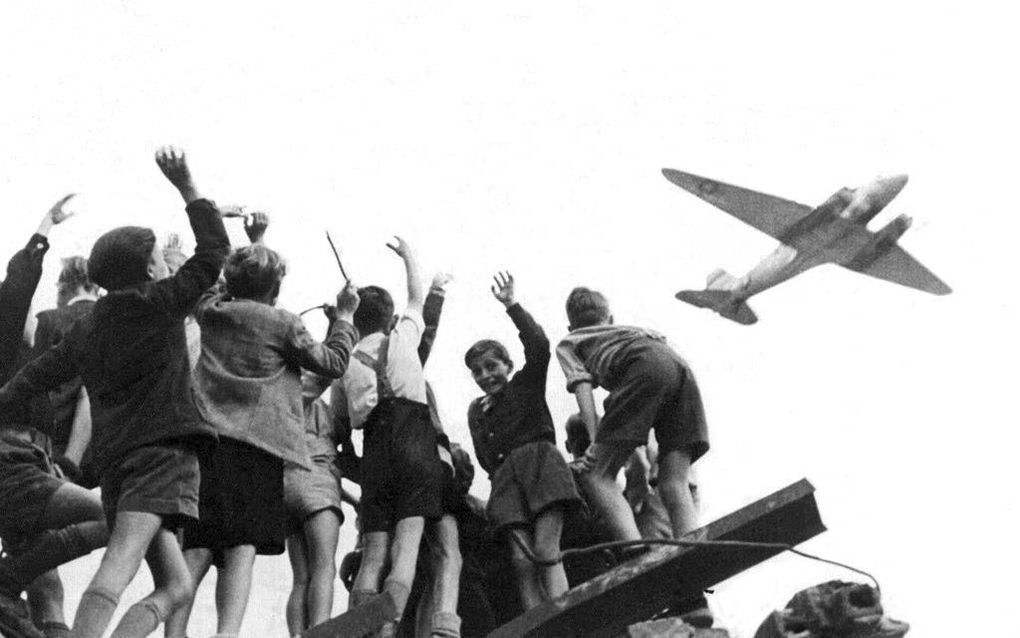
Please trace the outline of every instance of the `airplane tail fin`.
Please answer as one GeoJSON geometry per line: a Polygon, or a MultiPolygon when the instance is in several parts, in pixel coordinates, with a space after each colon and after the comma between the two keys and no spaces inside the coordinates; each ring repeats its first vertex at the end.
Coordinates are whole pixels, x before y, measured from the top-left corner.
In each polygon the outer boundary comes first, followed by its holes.
{"type": "Polygon", "coordinates": [[[743,325],[750,325],[757,322],[757,317],[751,308],[742,300],[734,301],[729,290],[714,290],[710,288],[702,291],[687,290],[676,293],[676,298],[697,307],[712,309],[724,317],[743,325]]]}
{"type": "Polygon", "coordinates": [[[706,283],[706,290],[732,290],[738,287],[738,280],[723,269],[717,269],[708,275],[706,283]]]}

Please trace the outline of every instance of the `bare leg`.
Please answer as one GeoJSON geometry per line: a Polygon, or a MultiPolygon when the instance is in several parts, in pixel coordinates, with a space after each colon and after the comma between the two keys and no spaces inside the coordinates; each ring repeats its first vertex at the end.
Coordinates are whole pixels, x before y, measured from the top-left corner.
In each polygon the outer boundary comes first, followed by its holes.
{"type": "Polygon", "coordinates": [[[584,482],[593,505],[602,516],[615,540],[640,540],[641,536],[635,521],[632,511],[616,481],[619,472],[630,456],[634,448],[593,443],[589,450],[594,452],[595,462],[591,470],[580,474],[580,479],[584,482]]]}
{"type": "Polygon", "coordinates": [[[306,617],[306,600],[308,588],[308,560],[305,546],[304,533],[300,532],[287,536],[287,553],[292,571],[292,588],[286,604],[286,620],[290,636],[298,636],[309,626],[306,617]]]}
{"type": "MultiPolygon", "coordinates": [[[[557,506],[545,510],[539,514],[534,523],[534,551],[538,558],[545,560],[551,560],[557,558],[560,553],[560,542],[563,524],[563,510],[557,506]]],[[[541,583],[547,600],[558,597],[568,590],[569,586],[562,562],[554,565],[536,568],[541,583]]]]}
{"type": "Polygon", "coordinates": [[[390,593],[396,605],[398,619],[402,616],[409,596],[415,573],[418,553],[424,528],[424,518],[420,516],[401,519],[395,526],[394,537],[390,552],[391,562],[390,572],[384,583],[384,591],[390,593]]]}
{"type": "Polygon", "coordinates": [[[305,541],[308,552],[306,611],[306,629],[326,621],[331,617],[334,593],[334,583],[336,576],[336,555],[340,525],[340,519],[335,511],[327,509],[316,513],[305,521],[304,529],[305,541]]]}
{"type": "Polygon", "coordinates": [[[156,533],[146,555],[146,561],[152,573],[154,589],[148,596],[130,607],[120,621],[110,638],[143,638],[149,635],[175,610],[185,604],[192,597],[193,587],[191,575],[176,536],[173,532],[161,527],[156,533]]]}
{"type": "Polygon", "coordinates": [[[120,596],[135,575],[151,541],[161,529],[162,519],[159,515],[145,512],[122,512],[117,513],[113,530],[99,568],[83,595],[76,613],[71,638],[100,638],[113,614],[120,596]]]}
{"type": "Polygon", "coordinates": [[[459,636],[460,621],[457,614],[462,558],[460,550],[458,528],[455,518],[449,514],[444,514],[440,520],[429,524],[427,536],[432,564],[433,579],[428,598],[430,603],[428,619],[432,627],[432,636],[459,636]]]}
{"type": "Polygon", "coordinates": [[[389,546],[390,535],[386,532],[369,532],[364,535],[364,547],[362,561],[351,592],[352,606],[357,604],[356,595],[364,595],[369,592],[378,593],[381,588],[383,576],[388,568],[389,546]]]}
{"type": "Polygon", "coordinates": [[[544,596],[535,565],[528,557],[516,541],[509,535],[515,535],[529,547],[533,547],[533,541],[530,531],[520,528],[506,531],[506,537],[511,549],[511,556],[518,583],[518,588],[522,605],[527,610],[537,606],[543,602],[544,596]]]}
{"type": "Polygon", "coordinates": [[[678,538],[698,527],[697,509],[691,491],[688,479],[691,467],[690,454],[685,450],[673,450],[659,456],[659,481],[658,490],[669,515],[673,529],[673,538],[678,538]]]}
{"type": "Polygon", "coordinates": [[[256,551],[254,545],[241,545],[224,549],[224,567],[218,574],[216,587],[217,627],[217,634],[235,635],[239,634],[248,602],[252,580],[253,567],[256,551]]]}
{"type": "Polygon", "coordinates": [[[187,638],[187,626],[194,603],[196,592],[212,564],[212,551],[207,548],[192,548],[183,552],[184,559],[191,577],[193,588],[186,602],[173,612],[167,618],[164,631],[165,638],[187,638]]]}

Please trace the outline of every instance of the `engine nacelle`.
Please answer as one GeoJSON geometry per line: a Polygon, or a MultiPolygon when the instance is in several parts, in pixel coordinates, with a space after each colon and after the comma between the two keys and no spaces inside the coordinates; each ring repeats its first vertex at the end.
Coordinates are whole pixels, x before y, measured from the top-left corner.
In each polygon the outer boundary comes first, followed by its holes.
{"type": "Polygon", "coordinates": [[[865,224],[877,215],[890,202],[895,198],[906,184],[908,179],[907,175],[898,175],[890,177],[881,177],[870,183],[855,189],[851,201],[841,213],[841,217],[860,224],[865,224]]]}
{"type": "Polygon", "coordinates": [[[870,242],[854,256],[847,265],[851,269],[860,270],[865,268],[888,251],[908,229],[913,221],[908,215],[899,215],[875,234],[870,242]]]}

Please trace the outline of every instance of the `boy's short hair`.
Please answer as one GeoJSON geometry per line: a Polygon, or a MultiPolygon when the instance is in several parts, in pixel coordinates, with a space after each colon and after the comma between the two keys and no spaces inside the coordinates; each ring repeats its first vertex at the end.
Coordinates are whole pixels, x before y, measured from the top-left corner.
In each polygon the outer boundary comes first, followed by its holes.
{"type": "Polygon", "coordinates": [[[277,252],[261,244],[253,244],[236,249],[228,257],[224,266],[224,276],[227,291],[233,298],[258,299],[271,295],[275,297],[278,293],[280,284],[286,273],[286,264],[277,252]]]}
{"type": "Polygon", "coordinates": [[[358,292],[360,303],[354,314],[353,321],[355,327],[363,337],[376,332],[386,332],[391,324],[394,312],[394,302],[389,292],[382,287],[371,285],[359,288],[358,292]]]}
{"type": "Polygon", "coordinates": [[[102,235],[95,243],[88,259],[88,277],[97,285],[109,291],[116,290],[144,282],[150,279],[148,268],[156,238],[152,229],[134,226],[126,226],[113,229],[102,235]]]}
{"type": "Polygon", "coordinates": [[[88,262],[86,258],[78,255],[62,259],[62,268],[57,281],[59,297],[68,297],[79,289],[89,293],[95,293],[98,287],[88,276],[88,262]]]}
{"type": "Polygon", "coordinates": [[[513,362],[506,347],[500,342],[492,339],[477,340],[466,352],[464,358],[465,365],[470,369],[475,361],[479,358],[488,353],[492,354],[512,368],[513,362]]]}
{"type": "Polygon", "coordinates": [[[606,323],[611,317],[610,307],[607,298],[601,293],[585,287],[575,287],[568,296],[566,303],[566,312],[571,329],[587,327],[606,323]]]}

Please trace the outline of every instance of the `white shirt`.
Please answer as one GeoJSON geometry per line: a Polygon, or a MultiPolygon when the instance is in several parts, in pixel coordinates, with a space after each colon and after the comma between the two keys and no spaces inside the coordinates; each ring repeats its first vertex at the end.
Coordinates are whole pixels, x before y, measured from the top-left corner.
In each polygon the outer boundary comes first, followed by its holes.
{"type": "MultiPolygon", "coordinates": [[[[389,335],[386,373],[395,396],[423,403],[427,402],[424,375],[418,353],[418,349],[424,328],[424,322],[420,311],[405,311],[389,335]]],[[[369,415],[378,403],[377,381],[375,371],[353,356],[342,380],[351,426],[356,429],[362,428],[369,415]]],[[[380,333],[373,333],[363,338],[355,347],[355,352],[363,352],[374,360],[378,360],[380,347],[386,335],[380,333]]]]}

